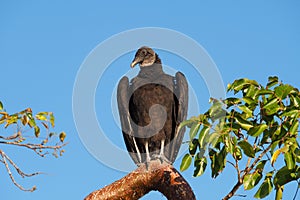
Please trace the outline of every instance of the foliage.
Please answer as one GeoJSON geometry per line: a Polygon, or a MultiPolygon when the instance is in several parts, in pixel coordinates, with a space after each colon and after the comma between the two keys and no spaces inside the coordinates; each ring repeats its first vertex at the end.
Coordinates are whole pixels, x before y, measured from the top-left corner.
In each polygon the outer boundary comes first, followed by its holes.
{"type": "Polygon", "coordinates": [[[284,185],[292,181],[297,181],[299,185],[300,171],[299,163],[300,161],[300,152],[298,140],[300,108],[300,94],[298,89],[290,85],[281,83],[277,77],[269,77],[268,82],[265,87],[254,80],[250,80],[245,78],[236,80],[231,84],[228,85],[228,92],[235,95],[223,100],[211,99],[212,104],[208,111],[190,119],[182,123],[182,126],[186,126],[190,128],[190,134],[189,153],[184,156],[181,166],[181,170],[186,170],[194,160],[194,176],[199,176],[205,171],[207,163],[207,158],[210,158],[211,178],[217,178],[227,165],[228,162],[236,169],[238,181],[233,188],[224,199],[228,199],[233,196],[239,187],[243,185],[246,191],[258,186],[255,198],[261,199],[269,195],[274,188],[276,192],[276,199],[281,199],[284,185]]]}
{"type": "MultiPolygon", "coordinates": [[[[0,100],[0,125],[4,126],[0,134],[0,146],[3,145],[17,146],[21,148],[26,148],[35,152],[39,156],[43,157],[51,152],[53,156],[57,157],[62,155],[65,151],[61,148],[65,145],[64,140],[66,136],[66,132],[56,133],[51,131],[55,125],[55,118],[52,112],[40,112],[34,115],[30,107],[22,111],[13,114],[9,114],[4,108],[2,103],[0,100]],[[25,135],[28,131],[32,132],[28,135],[25,135]]],[[[9,175],[12,181],[16,186],[22,190],[27,191],[33,191],[37,188],[34,186],[28,190],[24,188],[16,182],[14,176],[11,171],[11,168],[14,168],[21,177],[28,177],[40,174],[40,172],[29,174],[24,173],[6,153],[2,150],[1,146],[0,147],[0,153],[1,157],[0,162],[4,164],[9,175]]]]}

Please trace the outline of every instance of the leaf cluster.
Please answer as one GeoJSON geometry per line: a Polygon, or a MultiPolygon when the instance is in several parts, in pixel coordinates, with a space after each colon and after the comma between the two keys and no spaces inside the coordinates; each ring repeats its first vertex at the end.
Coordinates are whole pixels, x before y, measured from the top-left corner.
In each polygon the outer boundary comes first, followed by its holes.
{"type": "MultiPolygon", "coordinates": [[[[61,148],[66,145],[64,142],[67,133],[63,132],[57,133],[52,131],[55,125],[55,118],[52,112],[38,112],[37,114],[33,114],[32,109],[28,108],[19,112],[13,114],[9,114],[4,108],[2,103],[0,100],[0,123],[3,127],[0,134],[0,145],[4,145],[17,146],[24,149],[25,148],[34,151],[38,155],[42,157],[46,155],[51,151],[53,156],[57,157],[62,155],[65,151],[61,148]],[[27,134],[29,130],[31,133],[27,134]]],[[[18,188],[24,191],[35,191],[37,187],[33,186],[32,188],[28,189],[23,188],[23,186],[17,183],[11,169],[15,169],[16,173],[22,177],[29,177],[34,176],[40,174],[40,172],[36,172],[31,174],[24,173],[12,159],[0,148],[0,161],[4,165],[11,180],[18,188]]]]}
{"type": "MultiPolygon", "coordinates": [[[[0,144],[8,144],[20,146],[32,147],[41,157],[49,153],[43,151],[48,148],[42,148],[48,146],[46,145],[58,146],[63,143],[67,133],[63,132],[57,133],[52,131],[55,125],[55,118],[52,112],[39,112],[34,115],[31,108],[28,108],[19,112],[13,114],[9,114],[3,107],[2,101],[0,104],[0,125],[4,125],[4,129],[13,128],[11,129],[15,132],[12,134],[5,135],[3,132],[0,136],[0,144]],[[32,130],[33,134],[32,136],[23,134],[30,130],[32,130]],[[41,130],[45,130],[41,136],[41,130]]],[[[59,155],[57,151],[58,148],[53,148],[54,151],[53,154],[56,157],[64,152],[64,150],[60,150],[59,155]]]]}
{"type": "Polygon", "coordinates": [[[274,187],[277,199],[281,199],[282,195],[283,186],[292,181],[299,181],[300,175],[300,152],[298,140],[300,108],[300,94],[298,89],[288,84],[284,84],[278,80],[278,77],[273,77],[269,77],[266,86],[259,84],[254,80],[250,80],[245,78],[239,79],[228,85],[227,91],[234,95],[223,100],[211,99],[211,107],[205,113],[181,123],[181,127],[186,126],[190,128],[189,135],[190,133],[189,152],[184,157],[181,164],[181,171],[186,170],[194,160],[194,176],[199,176],[203,174],[207,166],[207,159],[210,159],[211,177],[215,178],[223,171],[228,162],[237,170],[238,184],[243,185],[245,190],[253,189],[256,185],[260,185],[254,197],[260,199],[269,195],[274,187]]]}

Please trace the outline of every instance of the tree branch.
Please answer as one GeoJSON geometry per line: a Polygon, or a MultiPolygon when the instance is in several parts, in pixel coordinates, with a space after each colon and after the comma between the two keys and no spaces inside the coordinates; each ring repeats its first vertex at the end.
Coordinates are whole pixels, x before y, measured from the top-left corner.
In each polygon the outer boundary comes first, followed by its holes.
{"type": "MultiPolygon", "coordinates": [[[[32,192],[36,190],[36,186],[31,187],[33,188],[27,189],[26,189],[16,182],[16,181],[13,174],[12,173],[9,164],[13,167],[22,178],[27,177],[29,177],[37,175],[42,174],[41,172],[36,172],[31,174],[27,174],[22,171],[14,162],[9,156],[7,156],[0,148],[0,155],[2,156],[2,160],[0,160],[0,162],[4,164],[11,180],[15,186],[16,185],[20,190],[27,191],[28,191],[32,192]]],[[[12,141],[0,141],[0,144],[5,144],[18,146],[27,148],[32,150],[40,156],[43,157],[49,152],[46,152],[42,153],[42,150],[47,149],[52,149],[56,152],[59,148],[60,149],[68,143],[52,146],[47,146],[39,144],[35,144],[27,143],[25,144],[12,141]]]]}
{"type": "Polygon", "coordinates": [[[296,200],[298,192],[300,185],[300,181],[296,180],[296,181],[298,184],[297,183],[297,188],[295,194],[293,198],[293,200],[296,200]]]}
{"type": "Polygon", "coordinates": [[[12,140],[17,138],[21,136],[21,132],[19,130],[18,132],[13,134],[13,135],[6,137],[0,135],[0,139],[7,140],[12,140]]]}
{"type": "Polygon", "coordinates": [[[30,174],[27,174],[20,170],[20,168],[4,153],[1,149],[0,151],[0,155],[1,155],[3,160],[0,161],[5,165],[5,166],[8,173],[10,177],[10,178],[14,184],[15,185],[20,189],[24,191],[28,191],[32,192],[36,190],[36,186],[31,187],[33,188],[27,189],[23,188],[20,184],[17,183],[13,176],[8,164],[7,159],[11,165],[15,168],[19,175],[21,175],[24,179],[25,175],[27,177],[34,176],[42,173],[38,172],[30,174]]]}
{"type": "Polygon", "coordinates": [[[18,146],[25,147],[31,149],[55,149],[59,149],[66,145],[68,144],[66,143],[60,145],[50,146],[46,146],[41,144],[37,144],[27,143],[25,144],[16,142],[0,141],[0,144],[5,144],[18,146]]]}
{"type": "Polygon", "coordinates": [[[251,165],[250,167],[246,166],[246,167],[243,171],[243,175],[239,178],[237,182],[232,189],[223,199],[223,200],[227,200],[231,198],[236,192],[243,183],[244,178],[255,166],[270,149],[271,149],[272,143],[257,157],[251,165]]]}
{"type": "Polygon", "coordinates": [[[39,150],[50,149],[52,149],[56,151],[56,150],[60,149],[64,146],[68,144],[69,143],[65,143],[60,145],[50,146],[46,146],[41,144],[37,144],[27,143],[26,144],[17,142],[5,141],[0,141],[0,145],[1,144],[13,145],[27,148],[32,150],[37,154],[42,157],[44,157],[47,153],[48,155],[48,152],[44,153],[39,152],[39,150]]]}
{"type": "Polygon", "coordinates": [[[159,160],[154,160],[148,163],[147,167],[143,164],[138,168],[121,179],[99,190],[93,192],[86,197],[85,200],[105,199],[109,199],[136,200],[153,190],[157,190],[170,199],[195,200],[195,196],[191,188],[184,178],[180,174],[172,165],[165,163],[161,164],[159,160]]]}
{"type": "MultiPolygon", "coordinates": [[[[37,114],[33,115],[31,108],[28,108],[19,112],[13,114],[9,114],[4,110],[1,101],[0,103],[0,125],[4,124],[4,129],[11,127],[8,131],[14,130],[13,134],[0,134],[0,147],[3,143],[3,145],[17,146],[24,149],[25,148],[29,149],[35,152],[39,156],[43,157],[51,151],[54,157],[58,157],[58,152],[60,156],[65,152],[62,148],[68,143],[63,143],[66,136],[66,132],[61,132],[58,134],[54,132],[50,132],[50,128],[53,128],[55,124],[55,120],[54,116],[52,112],[38,112],[37,114]],[[23,132],[27,131],[26,128],[34,130],[34,136],[25,136],[24,138],[23,132]],[[46,129],[46,137],[40,135],[42,126],[46,129]],[[53,138],[59,139],[57,143],[53,142],[53,138]],[[31,142],[24,142],[27,138],[31,142]],[[15,128],[15,130],[11,128],[15,128]]],[[[42,173],[39,172],[28,174],[24,173],[14,162],[12,159],[10,159],[0,148],[0,162],[5,166],[11,180],[18,188],[24,191],[33,191],[37,188],[35,186],[29,189],[26,189],[16,182],[15,177],[11,170],[15,170],[22,178],[34,176],[42,173]]]]}

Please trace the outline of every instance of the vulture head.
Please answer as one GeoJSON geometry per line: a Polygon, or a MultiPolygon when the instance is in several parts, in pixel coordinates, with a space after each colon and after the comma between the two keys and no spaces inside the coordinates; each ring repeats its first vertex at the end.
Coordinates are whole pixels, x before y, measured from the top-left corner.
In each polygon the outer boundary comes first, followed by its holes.
{"type": "Polygon", "coordinates": [[[135,65],[139,64],[141,68],[142,67],[145,67],[153,65],[158,59],[159,59],[157,54],[150,48],[145,46],[142,46],[144,47],[139,48],[135,55],[135,57],[130,66],[131,66],[132,69],[135,65]]]}

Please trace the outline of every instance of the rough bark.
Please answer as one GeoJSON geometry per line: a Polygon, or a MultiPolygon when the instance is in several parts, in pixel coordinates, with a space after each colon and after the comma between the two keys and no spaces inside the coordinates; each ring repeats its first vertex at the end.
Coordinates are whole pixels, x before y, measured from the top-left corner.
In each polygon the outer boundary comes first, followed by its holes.
{"type": "Polygon", "coordinates": [[[190,186],[177,170],[171,165],[166,163],[161,164],[159,160],[155,160],[148,163],[147,168],[144,164],[121,179],[103,188],[93,192],[88,195],[84,200],[100,200],[104,199],[115,200],[113,199],[122,200],[133,200],[138,199],[153,190],[156,190],[160,192],[170,200],[174,199],[189,200],[196,200],[195,196],[190,186]]]}

